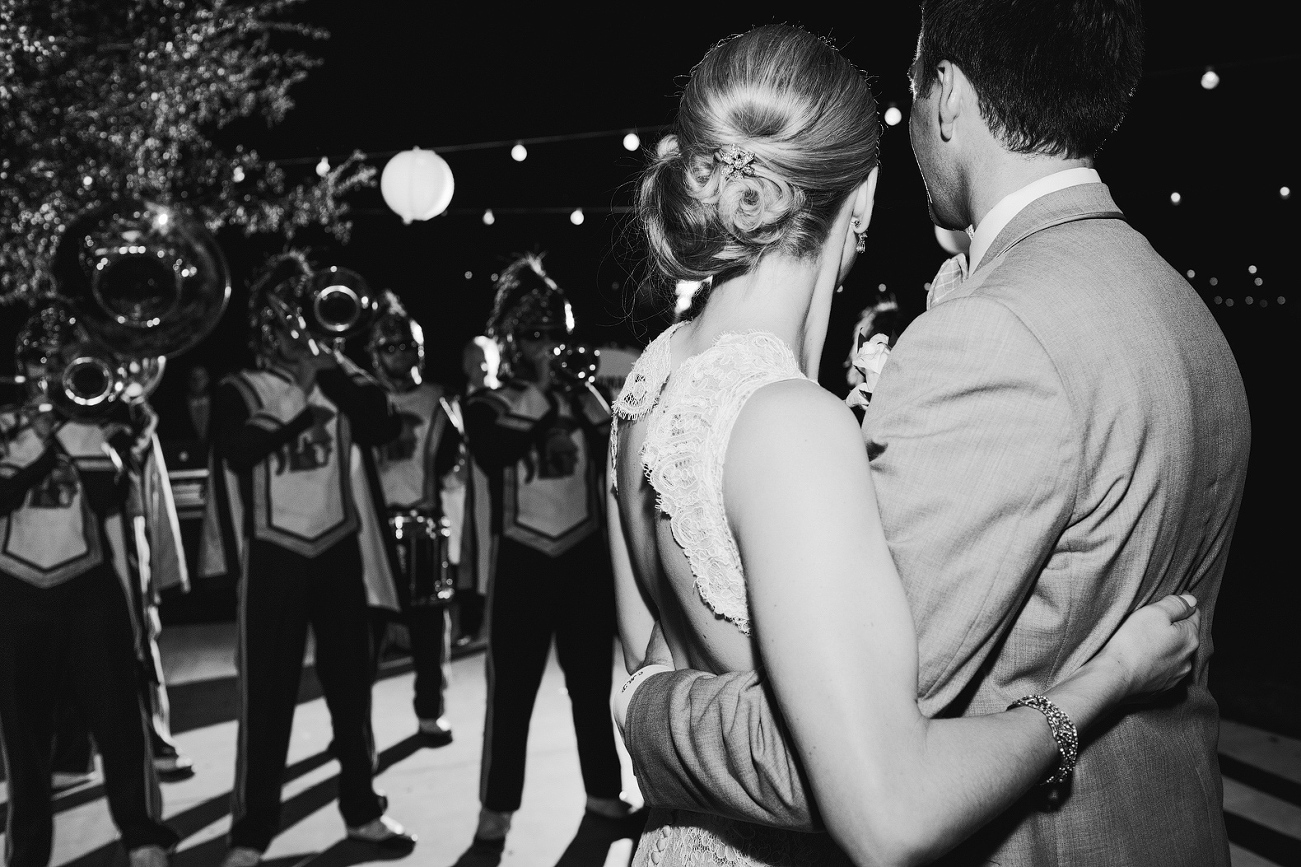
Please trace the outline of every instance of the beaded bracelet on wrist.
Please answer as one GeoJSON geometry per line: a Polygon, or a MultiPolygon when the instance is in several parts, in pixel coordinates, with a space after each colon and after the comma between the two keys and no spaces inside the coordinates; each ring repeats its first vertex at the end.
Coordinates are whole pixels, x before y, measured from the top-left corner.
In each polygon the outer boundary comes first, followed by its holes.
{"type": "Polygon", "coordinates": [[[1047,720],[1053,737],[1059,749],[1060,761],[1056,772],[1044,781],[1043,785],[1056,785],[1065,781],[1073,771],[1078,757],[1078,732],[1068,716],[1043,695],[1028,695],[1009,705],[1008,710],[1021,706],[1032,708],[1043,714],[1047,720]]]}

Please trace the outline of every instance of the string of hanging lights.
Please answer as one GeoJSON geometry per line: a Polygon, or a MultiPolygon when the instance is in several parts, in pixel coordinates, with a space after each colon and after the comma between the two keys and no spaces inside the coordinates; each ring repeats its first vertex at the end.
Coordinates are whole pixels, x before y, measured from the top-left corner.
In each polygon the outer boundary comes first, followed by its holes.
{"type": "MultiPolygon", "coordinates": [[[[486,226],[493,226],[501,217],[546,215],[567,216],[574,226],[582,226],[589,216],[631,213],[631,206],[590,206],[449,208],[454,186],[450,168],[440,154],[498,149],[505,150],[515,162],[527,161],[530,146],[605,138],[618,139],[626,151],[635,152],[642,146],[644,136],[653,136],[668,129],[668,125],[660,125],[445,145],[436,148],[364,153],[357,156],[369,161],[386,160],[380,187],[389,208],[407,223],[440,215],[477,218],[486,226]]],[[[1221,73],[1247,64],[1240,61],[1205,66],[1149,71],[1147,77],[1195,76],[1204,90],[1211,91],[1221,85],[1221,73]]],[[[1260,308],[1286,305],[1286,295],[1266,296],[1262,278],[1254,265],[1249,267],[1248,291],[1256,291],[1240,299],[1239,303],[1260,308]]],[[[1188,269],[1188,280],[1207,284],[1202,288],[1211,304],[1233,307],[1234,298],[1216,293],[1219,280],[1215,276],[1196,281],[1196,270],[1188,269]]],[[[329,171],[332,164],[329,155],[274,160],[280,166],[315,164],[318,175],[329,171]]],[[[882,118],[887,126],[896,126],[903,120],[904,111],[897,102],[884,103],[882,118]]],[[[937,233],[937,240],[947,253],[957,252],[965,238],[954,237],[962,233],[937,233]]],[[[1173,190],[1166,194],[1171,207],[1179,207],[1184,201],[1184,194],[1173,190]]],[[[1279,201],[1291,200],[1291,188],[1281,184],[1276,191],[1279,201]]],[[[383,209],[359,208],[352,211],[360,216],[384,214],[383,209]]],[[[1253,63],[1269,63],[1289,58],[1262,58],[1253,63]]]]}
{"type": "MultiPolygon", "coordinates": [[[[386,203],[408,224],[444,213],[479,216],[485,225],[494,225],[498,215],[568,213],[573,225],[582,225],[587,213],[617,213],[620,209],[574,208],[500,208],[447,210],[454,185],[450,169],[441,155],[480,150],[504,149],[516,163],[526,161],[530,146],[603,138],[619,138],[625,151],[634,152],[641,148],[643,135],[652,135],[668,129],[668,124],[444,145],[426,150],[360,152],[350,155],[294,157],[269,161],[279,166],[314,164],[318,175],[325,177],[335,162],[351,157],[369,161],[387,160],[381,184],[386,203]]],[[[1149,70],[1144,77],[1197,76],[1201,87],[1210,92],[1221,84],[1221,72],[1243,66],[1273,63],[1296,59],[1300,54],[1277,57],[1255,58],[1250,61],[1232,61],[1203,66],[1149,70]]],[[[887,126],[897,126],[903,119],[903,110],[895,101],[885,103],[881,118],[887,126]]],[[[1172,205],[1179,206],[1184,198],[1179,191],[1171,191],[1168,197],[1172,205]]],[[[1290,200],[1291,188],[1282,184],[1277,191],[1280,200],[1290,200]]]]}

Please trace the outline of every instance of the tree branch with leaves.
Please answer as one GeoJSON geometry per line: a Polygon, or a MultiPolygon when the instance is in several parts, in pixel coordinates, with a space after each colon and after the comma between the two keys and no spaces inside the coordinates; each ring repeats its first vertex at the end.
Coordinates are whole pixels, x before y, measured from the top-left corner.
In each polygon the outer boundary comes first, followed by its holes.
{"type": "Polygon", "coordinates": [[[282,168],[245,146],[223,147],[216,140],[218,132],[235,120],[249,118],[280,124],[294,105],[289,91],[320,63],[307,48],[329,36],[323,29],[288,20],[286,14],[305,0],[114,0],[0,0],[0,306],[53,294],[49,265],[64,227],[80,213],[118,199],[145,198],[190,210],[212,230],[236,226],[247,235],[279,235],[288,242],[302,229],[318,226],[345,242],[351,227],[347,194],[375,182],[375,171],[359,152],[324,174],[291,184],[282,168]]]}

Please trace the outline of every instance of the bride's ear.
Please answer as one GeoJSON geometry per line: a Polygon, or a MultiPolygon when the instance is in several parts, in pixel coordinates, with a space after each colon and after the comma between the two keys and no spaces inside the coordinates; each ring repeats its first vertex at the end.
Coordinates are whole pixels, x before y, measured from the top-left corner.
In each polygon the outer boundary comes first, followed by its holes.
{"type": "Polygon", "coordinates": [[[872,169],[868,176],[859,186],[853,195],[852,216],[857,222],[858,232],[865,232],[870,224],[874,203],[879,171],[879,165],[872,169]]]}

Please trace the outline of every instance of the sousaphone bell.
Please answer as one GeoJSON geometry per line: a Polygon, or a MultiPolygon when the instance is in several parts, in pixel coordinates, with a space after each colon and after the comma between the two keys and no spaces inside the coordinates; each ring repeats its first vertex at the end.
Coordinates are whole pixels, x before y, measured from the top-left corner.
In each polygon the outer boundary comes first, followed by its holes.
{"type": "Polygon", "coordinates": [[[78,217],[66,229],[54,256],[53,274],[59,292],[74,309],[87,333],[122,359],[152,359],[177,356],[198,344],[217,325],[231,294],[230,272],[216,239],[198,219],[173,207],[150,201],[134,199],[97,208],[78,217]]]}

